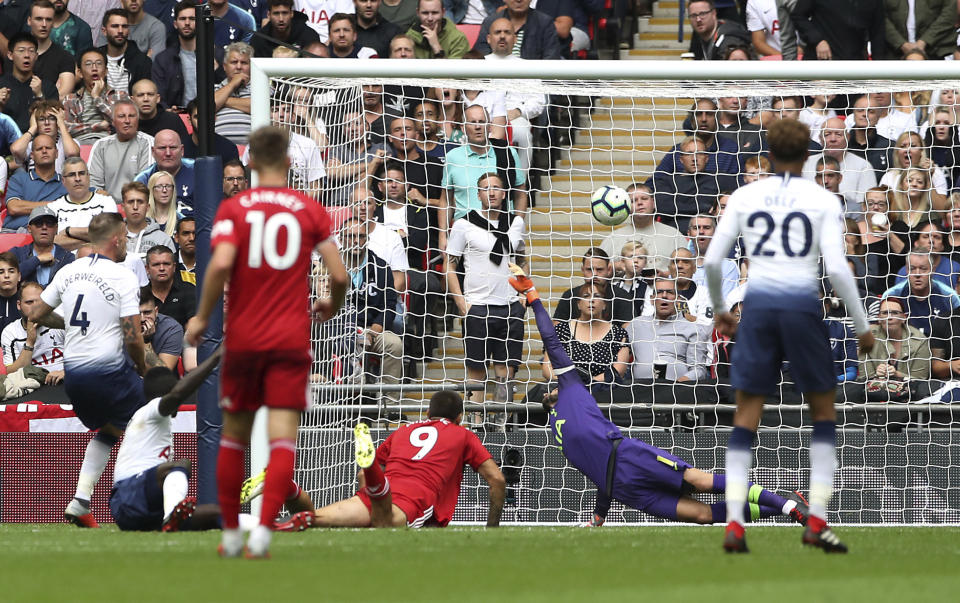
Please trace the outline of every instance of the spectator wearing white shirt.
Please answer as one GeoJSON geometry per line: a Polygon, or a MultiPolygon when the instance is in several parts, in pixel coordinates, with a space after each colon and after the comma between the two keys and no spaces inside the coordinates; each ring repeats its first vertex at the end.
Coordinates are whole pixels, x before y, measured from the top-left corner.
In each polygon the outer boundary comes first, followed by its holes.
{"type": "Polygon", "coordinates": [[[746,6],[746,25],[751,34],[752,44],[757,53],[763,56],[781,55],[780,31],[777,4],[776,0],[748,0],[746,6]]]}
{"type": "MultiPolygon", "coordinates": [[[[519,214],[511,220],[504,209],[506,196],[503,183],[494,171],[478,177],[477,186],[482,209],[473,210],[454,222],[448,240],[444,267],[448,289],[457,308],[463,317],[467,379],[476,382],[485,382],[487,378],[487,363],[492,363],[498,383],[495,402],[508,402],[512,400],[512,379],[520,363],[523,344],[523,327],[525,310],[508,281],[510,277],[509,264],[516,258],[523,258],[525,225],[519,214]],[[464,278],[462,289],[454,263],[462,263],[464,278]]],[[[483,392],[470,392],[471,400],[483,402],[483,392]]]]}
{"type": "Polygon", "coordinates": [[[22,316],[19,320],[9,323],[0,334],[0,342],[3,352],[3,361],[7,374],[31,365],[40,367],[48,371],[45,384],[56,385],[62,383],[64,374],[63,360],[64,330],[41,326],[26,318],[28,311],[40,298],[43,286],[35,282],[25,282],[21,286],[17,304],[22,316]]]}
{"type": "Polygon", "coordinates": [[[505,102],[507,97],[504,92],[496,90],[489,90],[481,91],[464,89],[461,93],[464,108],[476,105],[482,106],[485,110],[490,124],[489,138],[506,140],[507,111],[505,102]]]}
{"type": "Polygon", "coordinates": [[[82,244],[89,241],[87,228],[93,216],[105,212],[118,213],[117,205],[111,196],[91,189],[89,171],[85,161],[79,157],[68,157],[65,161],[62,176],[67,193],[51,202],[48,207],[57,214],[58,226],[58,233],[55,240],[56,244],[70,251],[74,251],[82,244]]]}
{"type": "Polygon", "coordinates": [[[875,92],[868,94],[869,102],[869,108],[877,111],[879,116],[876,127],[879,134],[890,140],[897,140],[904,132],[919,132],[919,127],[915,116],[912,110],[912,103],[907,95],[906,99],[899,97],[898,104],[910,101],[910,110],[902,111],[898,106],[894,106],[893,94],[888,92],[875,92]]]}
{"type": "MultiPolygon", "coordinates": [[[[326,177],[322,152],[318,145],[312,139],[294,132],[289,132],[290,142],[288,149],[288,155],[290,162],[291,187],[314,197],[318,197],[323,187],[322,180],[326,177]]],[[[280,102],[274,108],[272,121],[274,125],[287,128],[293,121],[293,108],[287,103],[280,102]]],[[[241,160],[244,165],[249,164],[249,147],[246,147],[241,160]]]]}
{"type": "MultiPolygon", "coordinates": [[[[518,150],[521,168],[526,172],[530,167],[532,148],[532,122],[543,113],[546,102],[545,95],[537,93],[525,93],[512,90],[505,93],[504,104],[507,113],[506,117],[511,126],[512,134],[512,143],[518,150]]],[[[487,60],[524,60],[512,53],[517,39],[516,33],[510,19],[500,18],[492,22],[486,39],[493,52],[483,57],[487,60]]]]}
{"type": "Polygon", "coordinates": [[[848,134],[842,119],[833,117],[824,122],[821,134],[821,142],[823,146],[823,152],[809,156],[803,166],[803,177],[810,180],[815,180],[817,162],[824,156],[829,156],[834,158],[839,162],[842,179],[838,190],[845,198],[847,207],[860,207],[862,199],[867,190],[877,185],[874,169],[868,161],[848,150],[847,138],[848,134]]]}
{"type": "Polygon", "coordinates": [[[398,296],[402,296],[406,288],[406,273],[409,269],[409,263],[402,239],[398,233],[375,221],[374,216],[376,209],[377,201],[365,184],[355,187],[352,197],[353,201],[353,215],[367,231],[367,247],[387,263],[392,273],[394,287],[397,292],[398,296]]]}
{"type": "Polygon", "coordinates": [[[798,119],[809,127],[811,140],[820,144],[821,134],[821,130],[826,120],[838,117],[834,110],[827,107],[828,103],[834,99],[836,95],[813,95],[811,103],[803,108],[799,114],[798,119]]]}

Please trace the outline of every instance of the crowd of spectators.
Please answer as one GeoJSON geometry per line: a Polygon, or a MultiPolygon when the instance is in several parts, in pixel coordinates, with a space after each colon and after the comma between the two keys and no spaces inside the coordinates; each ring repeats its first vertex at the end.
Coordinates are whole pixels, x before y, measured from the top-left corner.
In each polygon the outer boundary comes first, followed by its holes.
{"type": "MultiPolygon", "coordinates": [[[[836,194],[846,213],[848,254],[882,343],[869,357],[855,358],[842,308],[825,292],[825,326],[833,337],[838,380],[852,396],[911,396],[917,389],[882,385],[953,377],[952,317],[960,302],[960,194],[952,193],[960,166],[956,90],[764,98],[696,98],[682,124],[684,137],[664,154],[651,174],[627,186],[633,210],[628,222],[582,255],[583,282],[562,294],[553,312],[558,331],[585,382],[598,394],[647,383],[723,384],[734,342],[715,334],[701,263],[731,191],[770,174],[764,130],[773,118],[798,119],[811,126],[810,155],[803,174],[836,194]]],[[[494,400],[514,400],[516,370],[522,364],[523,309],[507,282],[509,262],[526,263],[530,220],[544,166],[537,150],[565,139],[550,128],[571,119],[562,99],[527,90],[478,90],[371,84],[352,91],[288,81],[272,89],[271,120],[290,129],[291,183],[329,207],[353,285],[346,311],[317,335],[316,382],[374,378],[391,385],[417,376],[419,364],[450,353],[436,350],[454,315],[462,318],[466,378],[494,383],[494,400]]],[[[190,370],[196,359],[182,347],[182,327],[195,305],[194,160],[198,153],[196,36],[198,8],[194,1],[38,0],[0,4],[0,153],[5,195],[2,229],[29,235],[29,241],[0,255],[0,301],[4,363],[9,371],[23,367],[29,350],[34,364],[50,365],[55,383],[62,337],[21,319],[21,305],[31,303],[60,267],[90,252],[86,227],[97,212],[123,213],[129,234],[126,264],[141,281],[141,319],[152,362],[190,370]]],[[[327,0],[208,0],[215,18],[215,153],[222,158],[225,197],[250,187],[245,146],[251,129],[250,63],[253,57],[490,60],[570,59],[591,46],[590,21],[606,9],[597,0],[327,0]]],[[[696,59],[951,59],[956,51],[956,6],[945,0],[850,2],[749,0],[742,15],[734,2],[694,0],[685,5],[693,33],[690,50],[696,59]]],[[[738,244],[724,266],[726,308],[741,314],[747,266],[738,244]]],[[[322,265],[314,273],[315,294],[325,292],[322,265]]],[[[398,404],[400,395],[390,391],[383,404],[398,404]]],[[[544,359],[542,375],[550,381],[553,370],[544,359]]]]}

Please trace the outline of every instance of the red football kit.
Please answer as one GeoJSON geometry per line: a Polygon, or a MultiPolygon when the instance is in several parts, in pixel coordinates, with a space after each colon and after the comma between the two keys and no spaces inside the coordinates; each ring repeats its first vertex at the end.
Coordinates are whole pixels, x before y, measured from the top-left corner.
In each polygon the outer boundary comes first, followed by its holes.
{"type": "Polygon", "coordinates": [[[222,243],[235,244],[237,251],[226,296],[225,356],[221,370],[221,405],[228,411],[255,410],[264,404],[271,407],[303,410],[306,406],[308,382],[312,361],[310,342],[309,276],[311,267],[311,254],[318,244],[330,237],[330,219],[322,205],[296,191],[287,188],[259,187],[243,192],[223,202],[218,210],[211,233],[212,248],[222,243]]]}
{"type": "MultiPolygon", "coordinates": [[[[385,467],[385,475],[389,481],[392,502],[405,512],[409,527],[421,527],[426,524],[444,526],[452,519],[461,484],[464,466],[469,465],[476,471],[481,464],[492,457],[474,433],[446,419],[422,421],[403,426],[396,430],[378,447],[375,462],[385,467]]],[[[358,494],[366,506],[370,508],[369,496],[362,489],[358,494]]]]}

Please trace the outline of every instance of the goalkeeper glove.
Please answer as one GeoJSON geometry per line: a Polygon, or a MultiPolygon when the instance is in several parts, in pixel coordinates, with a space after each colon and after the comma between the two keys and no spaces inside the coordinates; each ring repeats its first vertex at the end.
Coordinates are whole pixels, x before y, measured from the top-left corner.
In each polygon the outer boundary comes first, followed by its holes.
{"type": "Polygon", "coordinates": [[[605,518],[595,513],[590,521],[582,525],[581,527],[599,527],[603,525],[605,521],[605,518]]]}
{"type": "Polygon", "coordinates": [[[515,290],[526,295],[527,302],[530,303],[540,298],[531,280],[518,265],[510,263],[509,268],[513,276],[508,281],[515,290]]]}

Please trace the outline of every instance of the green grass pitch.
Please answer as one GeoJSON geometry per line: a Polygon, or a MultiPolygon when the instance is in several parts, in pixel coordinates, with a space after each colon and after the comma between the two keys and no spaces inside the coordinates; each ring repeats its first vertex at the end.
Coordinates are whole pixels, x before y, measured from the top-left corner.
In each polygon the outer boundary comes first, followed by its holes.
{"type": "Polygon", "coordinates": [[[10,603],[52,601],[144,602],[149,601],[201,602],[396,601],[424,602],[509,601],[712,601],[741,600],[755,603],[789,601],[957,601],[960,594],[960,528],[841,528],[836,530],[852,548],[848,556],[831,556],[800,546],[801,528],[748,527],[749,555],[730,556],[721,552],[722,527],[644,527],[587,529],[575,527],[505,527],[495,530],[457,526],[441,530],[313,530],[301,534],[276,534],[271,561],[221,560],[215,554],[219,533],[121,533],[111,526],[98,530],[82,530],[66,525],[4,525],[0,526],[0,600],[10,603]]]}

